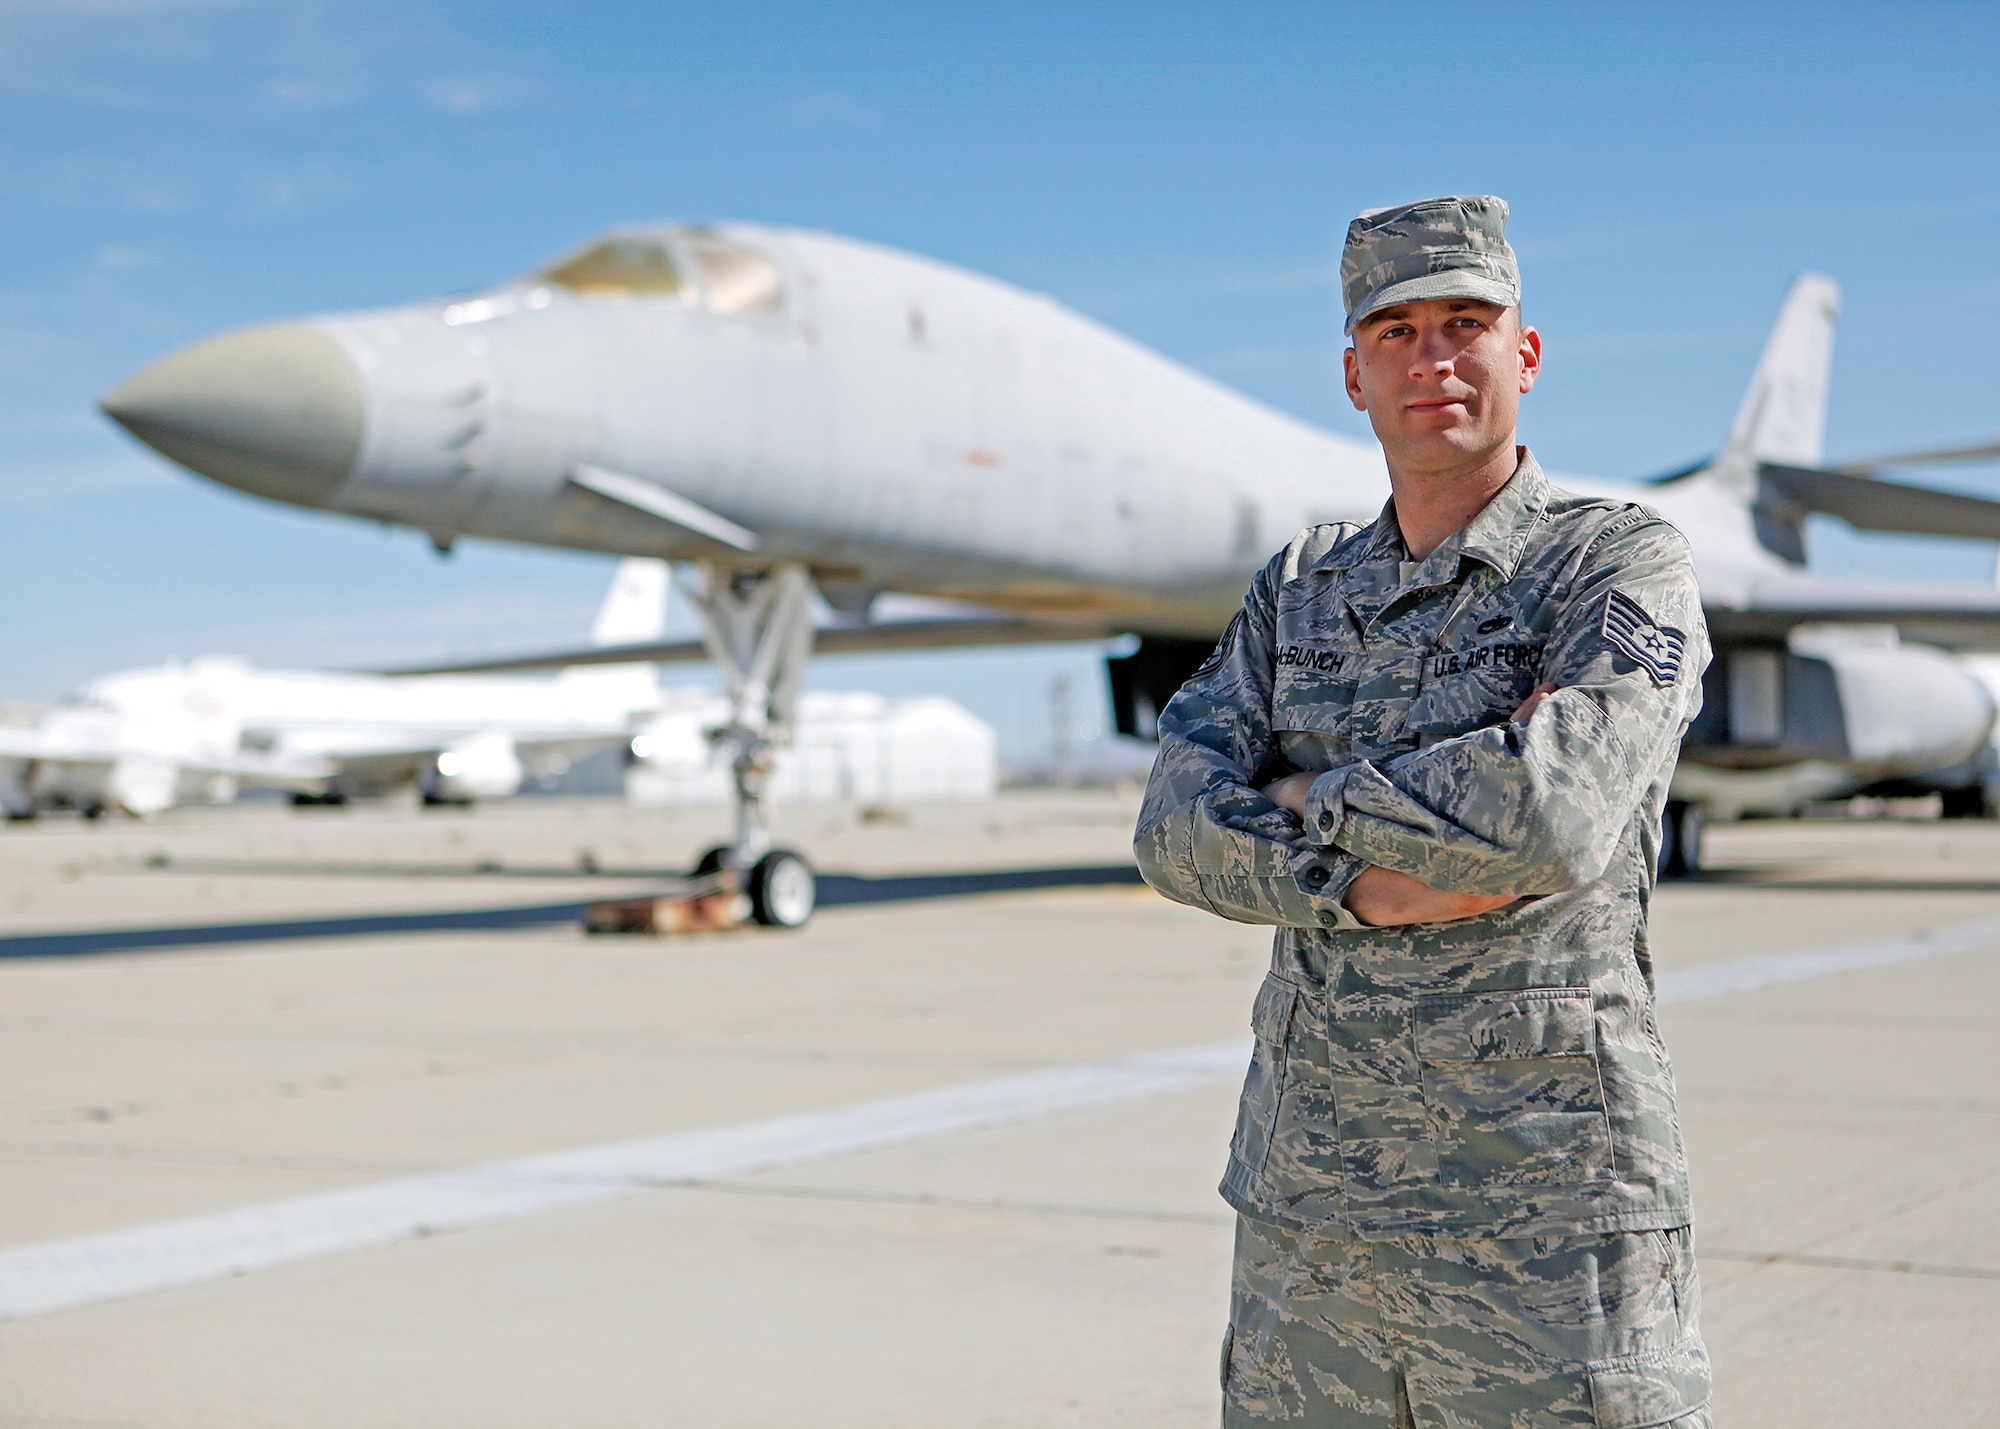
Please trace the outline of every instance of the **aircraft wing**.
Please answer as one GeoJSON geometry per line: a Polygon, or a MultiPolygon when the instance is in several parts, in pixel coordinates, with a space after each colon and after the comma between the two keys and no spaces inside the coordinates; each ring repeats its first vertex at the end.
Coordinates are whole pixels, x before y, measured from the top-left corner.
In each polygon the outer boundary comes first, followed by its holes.
{"type": "Polygon", "coordinates": [[[1890,481],[1862,472],[1800,468],[1766,463],[1759,468],[1761,504],[1787,507],[1786,516],[1818,511],[1864,530],[1983,539],[2000,539],[2000,501],[1890,481]]]}
{"type": "MultiPolygon", "coordinates": [[[[814,633],[815,654],[831,654],[1015,644],[1055,643],[1102,639],[1122,628],[1099,622],[1085,623],[998,617],[926,619],[819,628],[814,633]]],[[[707,658],[707,649],[699,640],[602,646],[422,667],[406,667],[378,672],[393,675],[474,674],[592,665],[690,662],[707,658]]]]}
{"type": "Polygon", "coordinates": [[[246,753],[220,758],[182,755],[173,751],[49,739],[42,730],[29,728],[0,728],[0,758],[77,765],[115,765],[132,759],[164,762],[192,774],[229,776],[282,788],[316,789],[334,770],[329,761],[311,757],[275,757],[246,753]]]}
{"type": "Polygon", "coordinates": [[[1966,586],[1912,585],[1854,581],[1836,581],[1802,575],[1795,578],[1766,578],[1755,581],[1739,600],[1729,604],[1709,603],[1706,611],[1711,635],[1718,639],[1765,639],[1781,641],[1796,626],[1812,623],[1892,625],[1908,640],[1953,648],[2000,649],[2000,590],[1966,586]]]}

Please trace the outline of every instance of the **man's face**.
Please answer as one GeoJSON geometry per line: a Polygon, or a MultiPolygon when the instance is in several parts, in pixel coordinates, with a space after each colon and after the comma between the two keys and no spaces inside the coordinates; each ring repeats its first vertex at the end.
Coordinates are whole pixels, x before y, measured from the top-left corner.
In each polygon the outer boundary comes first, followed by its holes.
{"type": "Polygon", "coordinates": [[[1446,474],[1483,461],[1513,442],[1520,397],[1531,389],[1540,369],[1540,335],[1520,324],[1518,310],[1471,299],[1437,299],[1383,308],[1362,320],[1344,357],[1347,393],[1357,410],[1365,411],[1394,468],[1412,474],[1446,474]]]}

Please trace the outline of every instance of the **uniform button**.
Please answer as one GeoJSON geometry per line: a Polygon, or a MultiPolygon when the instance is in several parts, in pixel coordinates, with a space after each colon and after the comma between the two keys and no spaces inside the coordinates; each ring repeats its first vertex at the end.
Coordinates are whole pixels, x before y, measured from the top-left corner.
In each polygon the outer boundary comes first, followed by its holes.
{"type": "Polygon", "coordinates": [[[1338,923],[1337,915],[1329,910],[1323,910],[1317,915],[1320,923],[1327,926],[1332,926],[1338,923]]]}
{"type": "Polygon", "coordinates": [[[1323,831],[1330,831],[1333,826],[1333,817],[1330,811],[1323,810],[1318,817],[1318,826],[1323,831]]]}
{"type": "Polygon", "coordinates": [[[1331,877],[1330,872],[1324,865],[1313,865],[1304,870],[1304,880],[1312,888],[1324,887],[1331,877]]]}

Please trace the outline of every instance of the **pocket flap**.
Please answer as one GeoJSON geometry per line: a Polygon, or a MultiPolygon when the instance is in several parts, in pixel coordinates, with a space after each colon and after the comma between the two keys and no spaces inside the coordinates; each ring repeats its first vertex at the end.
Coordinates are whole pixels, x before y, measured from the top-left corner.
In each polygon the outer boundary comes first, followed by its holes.
{"type": "Polygon", "coordinates": [[[1589,1372],[1595,1422],[1599,1429],[1651,1429],[1697,1411],[1710,1401],[1712,1376],[1709,1359],[1700,1340],[1690,1339],[1669,1349],[1589,1372]]]}
{"type": "Polygon", "coordinates": [[[1419,1000],[1416,1011],[1416,1041],[1420,1061],[1426,1064],[1475,1060],[1593,1055],[1595,1048],[1595,1021],[1592,994],[1586,986],[1427,996],[1419,1000]]]}
{"type": "Polygon", "coordinates": [[[1284,1043],[1288,1031],[1294,1002],[1298,994],[1297,986],[1273,976],[1267,976],[1259,990],[1252,1009],[1252,1030],[1257,1037],[1271,1043],[1284,1043]]]}

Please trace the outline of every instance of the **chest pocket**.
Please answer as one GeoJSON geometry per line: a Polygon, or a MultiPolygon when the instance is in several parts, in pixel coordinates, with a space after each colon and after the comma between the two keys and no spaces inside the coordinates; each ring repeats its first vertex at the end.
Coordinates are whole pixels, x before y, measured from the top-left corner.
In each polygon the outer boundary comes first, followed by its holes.
{"type": "Polygon", "coordinates": [[[1598,1060],[1592,992],[1588,987],[1554,987],[1503,992],[1435,995],[1418,999],[1415,1018],[1416,1048],[1441,1180],[1450,1187],[1469,1188],[1504,1185],[1572,1185],[1615,1176],[1612,1141],[1598,1060]]]}
{"type": "Polygon", "coordinates": [[[1504,723],[1541,680],[1544,640],[1497,637],[1454,650],[1433,652],[1426,660],[1419,691],[1407,715],[1407,727],[1414,734],[1438,739],[1504,723]]]}
{"type": "Polygon", "coordinates": [[[1274,634],[1272,724],[1281,751],[1295,769],[1327,768],[1346,761],[1351,730],[1351,709],[1358,676],[1368,660],[1359,636],[1343,618],[1331,617],[1313,606],[1281,610],[1274,634]]]}

